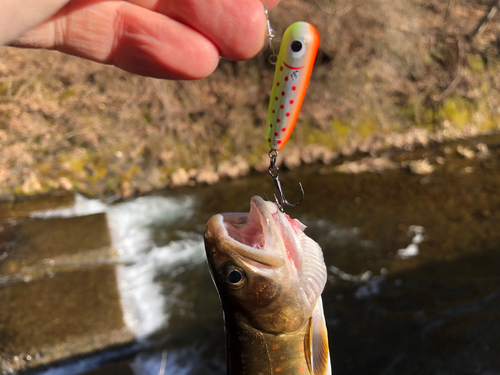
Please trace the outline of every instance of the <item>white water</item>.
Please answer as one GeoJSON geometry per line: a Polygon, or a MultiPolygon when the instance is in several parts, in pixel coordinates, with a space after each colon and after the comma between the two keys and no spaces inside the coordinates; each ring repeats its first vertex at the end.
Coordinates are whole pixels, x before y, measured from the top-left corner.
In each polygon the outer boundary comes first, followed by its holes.
{"type": "Polygon", "coordinates": [[[122,298],[125,322],[140,341],[168,325],[169,311],[169,299],[174,299],[176,295],[165,296],[162,292],[161,286],[153,280],[160,274],[174,274],[181,269],[203,261],[203,243],[201,234],[189,234],[187,238],[170,242],[167,246],[159,247],[153,242],[152,233],[154,227],[166,227],[179,220],[189,218],[192,214],[192,201],[188,199],[178,200],[159,197],[144,197],[111,207],[106,211],[111,232],[113,245],[117,251],[120,258],[131,265],[117,267],[118,283],[122,298]]]}
{"type": "MultiPolygon", "coordinates": [[[[348,247],[355,248],[359,251],[372,248],[375,246],[372,242],[361,237],[361,232],[359,228],[342,228],[332,221],[325,219],[314,219],[306,223],[321,230],[321,242],[330,244],[334,248],[344,248],[348,247]]],[[[350,274],[331,264],[328,268],[331,274],[328,279],[332,283],[336,283],[336,278],[349,282],[357,286],[354,296],[358,299],[363,299],[379,295],[381,290],[381,284],[385,281],[387,274],[387,270],[381,267],[379,275],[374,275],[372,271],[368,269],[357,275],[350,274]]],[[[410,243],[406,248],[397,250],[396,255],[396,259],[409,259],[418,256],[419,252],[419,244],[423,242],[426,238],[423,234],[426,228],[416,225],[410,225],[408,229],[407,235],[412,238],[410,243]]]]}
{"type": "Polygon", "coordinates": [[[396,258],[401,259],[408,259],[417,256],[419,253],[419,244],[425,240],[425,236],[423,234],[426,230],[421,226],[411,225],[408,230],[408,236],[413,236],[410,244],[405,248],[397,250],[396,258]]]}

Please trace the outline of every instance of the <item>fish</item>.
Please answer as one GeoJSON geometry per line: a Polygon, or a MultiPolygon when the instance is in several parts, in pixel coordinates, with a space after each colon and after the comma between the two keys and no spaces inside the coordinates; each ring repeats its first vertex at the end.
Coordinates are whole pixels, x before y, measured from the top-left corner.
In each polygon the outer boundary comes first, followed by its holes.
{"type": "Polygon", "coordinates": [[[305,226],[297,220],[280,211],[274,202],[264,201],[260,196],[253,196],[250,202],[249,213],[226,213],[214,215],[206,224],[204,238],[207,261],[212,278],[219,295],[224,317],[226,337],[226,366],[228,375],[284,375],[293,374],[316,375],[332,375],[329,351],[328,336],[321,295],[327,280],[327,272],[321,247],[304,233],[305,226]]]}
{"type": "Polygon", "coordinates": [[[295,22],[286,29],[283,36],[276,66],[275,75],[269,104],[267,124],[267,143],[271,150],[280,150],[286,143],[290,137],[298,117],[305,95],[312,72],[320,41],[319,33],[314,26],[306,22],[295,22]]]}

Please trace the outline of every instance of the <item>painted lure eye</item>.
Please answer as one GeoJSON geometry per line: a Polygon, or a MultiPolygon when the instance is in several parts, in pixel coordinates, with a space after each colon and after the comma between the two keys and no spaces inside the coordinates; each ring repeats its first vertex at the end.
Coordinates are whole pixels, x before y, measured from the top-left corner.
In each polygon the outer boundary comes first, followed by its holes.
{"type": "Polygon", "coordinates": [[[289,52],[291,57],[294,58],[298,58],[305,54],[305,46],[301,41],[297,40],[293,40],[289,45],[289,52]]]}
{"type": "Polygon", "coordinates": [[[233,265],[230,265],[224,269],[223,273],[223,277],[225,281],[229,288],[234,289],[240,289],[246,282],[246,275],[242,269],[233,265]]]}
{"type": "Polygon", "coordinates": [[[291,43],[291,48],[293,52],[299,52],[302,48],[302,43],[300,41],[296,40],[291,43]]]}

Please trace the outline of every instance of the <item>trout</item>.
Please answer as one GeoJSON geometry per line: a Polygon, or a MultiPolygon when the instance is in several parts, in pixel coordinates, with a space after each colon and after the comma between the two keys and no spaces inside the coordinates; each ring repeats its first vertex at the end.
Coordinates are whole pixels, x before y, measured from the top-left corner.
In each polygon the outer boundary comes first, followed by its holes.
{"type": "Polygon", "coordinates": [[[226,213],[213,216],[207,223],[204,238],[208,265],[222,305],[226,332],[226,358],[228,375],[331,375],[327,331],[321,297],[327,278],[327,272],[320,246],[304,234],[304,225],[279,210],[276,204],[256,196],[251,199],[249,213],[226,213]]]}

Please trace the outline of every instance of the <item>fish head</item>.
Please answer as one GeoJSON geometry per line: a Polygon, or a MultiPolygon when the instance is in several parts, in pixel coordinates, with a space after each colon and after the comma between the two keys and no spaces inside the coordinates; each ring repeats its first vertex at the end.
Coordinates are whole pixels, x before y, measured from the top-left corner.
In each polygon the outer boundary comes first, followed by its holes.
{"type": "Polygon", "coordinates": [[[279,210],[276,204],[255,196],[251,200],[249,213],[230,213],[214,215],[207,223],[204,237],[207,259],[211,274],[219,294],[226,319],[231,319],[264,332],[273,333],[290,333],[298,331],[308,322],[314,307],[326,283],[326,270],[321,249],[318,244],[304,234],[305,226],[279,210]]]}

